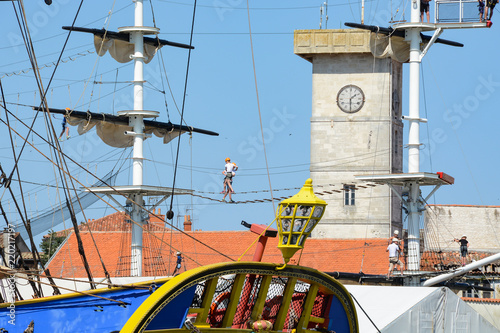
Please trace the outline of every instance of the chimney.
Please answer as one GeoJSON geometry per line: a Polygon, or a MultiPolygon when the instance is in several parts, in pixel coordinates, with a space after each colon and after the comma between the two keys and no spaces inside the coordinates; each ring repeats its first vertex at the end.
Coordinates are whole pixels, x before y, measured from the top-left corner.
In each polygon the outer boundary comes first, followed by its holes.
{"type": "Polygon", "coordinates": [[[184,231],[189,231],[193,230],[191,229],[192,227],[192,223],[190,219],[190,215],[185,215],[184,218],[184,231]]]}
{"type": "Polygon", "coordinates": [[[161,210],[159,207],[158,210],[154,210],[149,214],[150,222],[151,223],[163,223],[163,221],[161,221],[165,218],[162,214],[161,216],[161,210]]]}

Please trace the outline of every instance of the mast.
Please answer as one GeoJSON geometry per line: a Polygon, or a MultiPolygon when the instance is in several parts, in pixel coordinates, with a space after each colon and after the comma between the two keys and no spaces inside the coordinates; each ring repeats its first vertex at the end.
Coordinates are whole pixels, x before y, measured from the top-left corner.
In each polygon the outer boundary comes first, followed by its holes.
{"type": "MultiPolygon", "coordinates": [[[[404,37],[410,46],[409,57],[409,116],[403,116],[403,120],[409,121],[408,162],[408,174],[398,174],[363,176],[356,176],[357,180],[381,182],[387,184],[401,200],[408,213],[408,258],[406,270],[411,274],[406,280],[406,285],[420,285],[419,271],[420,267],[420,213],[425,210],[425,203],[441,185],[450,185],[454,183],[454,178],[442,172],[432,173],[420,172],[420,123],[428,120],[420,118],[420,84],[419,80],[420,74],[420,64],[422,59],[433,44],[440,41],[439,37],[444,29],[483,28],[491,26],[481,22],[463,22],[462,17],[464,13],[460,12],[456,21],[452,23],[441,23],[436,15],[438,23],[420,22],[420,0],[411,0],[411,22],[395,24],[392,28],[379,28],[385,31],[391,31],[391,35],[404,37]],[[434,186],[425,199],[421,199],[421,186],[434,186]],[[432,37],[423,35],[421,31],[434,31],[432,37]],[[428,43],[422,51],[421,49],[422,38],[428,43]],[[403,190],[403,196],[397,191],[396,186],[401,186],[403,190]]],[[[456,46],[462,46],[462,44],[444,40],[440,40],[445,44],[456,46]]],[[[436,13],[438,7],[443,0],[436,0],[436,13]]],[[[361,28],[373,31],[371,26],[362,26],[361,28]]],[[[351,26],[355,24],[345,24],[351,26]]]]}
{"type": "MultiPolygon", "coordinates": [[[[409,132],[408,173],[418,173],[420,157],[419,155],[420,149],[419,133],[420,125],[419,84],[421,56],[420,46],[421,40],[420,35],[421,29],[416,27],[412,27],[406,30],[410,42],[409,77],[409,132]]],[[[420,261],[420,226],[419,228],[421,202],[419,201],[420,191],[419,183],[415,181],[409,182],[408,195],[408,260],[407,269],[411,271],[419,271],[420,261]]],[[[411,8],[411,23],[420,23],[420,1],[413,1],[411,8]]]]}
{"type": "MultiPolygon", "coordinates": [[[[143,184],[143,143],[145,138],[144,127],[144,118],[155,118],[160,114],[156,111],[148,111],[144,110],[143,96],[144,73],[144,35],[149,34],[158,34],[160,29],[151,27],[145,27],[143,23],[143,0],[132,0],[135,4],[134,22],[134,26],[130,27],[124,27],[118,28],[119,32],[126,32],[130,34],[130,40],[134,45],[134,53],[132,56],[134,63],[134,78],[133,83],[134,103],[133,110],[123,111],[118,112],[119,115],[129,116],[129,123],[133,128],[133,132],[126,132],[126,135],[133,135],[133,173],[132,188],[141,188],[143,184]]],[[[131,258],[130,276],[142,276],[143,242],[143,227],[146,223],[145,215],[142,211],[143,201],[144,196],[142,191],[133,191],[129,194],[129,198],[133,201],[131,213],[130,212],[132,223],[131,258]]]]}
{"type": "MultiPolygon", "coordinates": [[[[135,0],[135,26],[138,30],[131,33],[131,38],[134,45],[134,53],[133,57],[134,63],[134,111],[143,111],[143,78],[144,56],[143,34],[140,29],[143,25],[143,0],[135,0]]],[[[139,205],[143,205],[143,197],[140,193],[132,195],[134,203],[131,215],[132,220],[131,265],[131,276],[142,276],[142,265],[143,231],[142,227],[144,223],[139,205]]],[[[144,126],[143,117],[140,112],[131,114],[129,118],[134,130],[133,161],[133,185],[143,185],[143,143],[144,139],[143,132],[144,126]]]]}
{"type": "MultiPolygon", "coordinates": [[[[129,56],[134,62],[133,95],[133,109],[118,111],[116,115],[95,115],[95,119],[116,125],[129,125],[133,130],[122,131],[123,135],[132,136],[133,148],[133,173],[131,185],[106,186],[89,187],[84,190],[99,195],[105,195],[123,210],[129,213],[131,221],[132,237],[130,255],[130,276],[143,276],[144,257],[143,252],[143,228],[147,223],[150,214],[144,209],[144,198],[150,196],[162,196],[150,209],[154,209],[171,195],[185,195],[192,194],[194,190],[158,186],[144,185],[144,169],[143,144],[145,139],[150,136],[151,129],[160,129],[168,132],[163,139],[166,144],[175,137],[185,132],[196,132],[209,135],[218,135],[217,133],[188,126],[145,120],[145,118],[156,118],[161,114],[157,111],[144,110],[144,64],[151,60],[154,54],[148,54],[145,50],[145,45],[159,48],[166,45],[188,49],[193,49],[193,46],[160,39],[156,37],[160,30],[155,27],[144,26],[143,17],[143,0],[132,0],[134,4],[134,26],[119,27],[117,32],[100,29],[94,29],[74,27],[63,27],[63,29],[79,31],[93,34],[97,37],[123,41],[127,41],[134,45],[134,50],[129,56]],[[126,204],[122,205],[113,195],[126,196],[126,204]],[[144,37],[147,35],[155,35],[155,37],[144,37]]],[[[70,117],[89,120],[92,113],[75,111],[70,117]]],[[[102,56],[107,52],[100,49],[98,54],[102,56]]],[[[55,112],[63,112],[61,109],[55,112]]]]}

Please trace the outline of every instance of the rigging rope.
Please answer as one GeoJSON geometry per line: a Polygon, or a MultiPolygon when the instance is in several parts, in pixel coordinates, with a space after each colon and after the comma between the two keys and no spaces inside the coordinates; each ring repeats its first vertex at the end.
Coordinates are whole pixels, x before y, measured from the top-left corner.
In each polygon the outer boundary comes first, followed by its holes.
{"type": "MultiPolygon", "coordinates": [[[[20,75],[22,74],[26,74],[32,71],[32,68],[27,68],[25,69],[19,70],[7,73],[4,73],[0,78],[2,78],[20,75]]],[[[90,49],[83,52],[88,53],[84,53],[80,52],[75,55],[69,56],[65,58],[66,59],[72,61],[74,61],[79,58],[82,57],[95,53],[95,52],[90,49]]],[[[38,69],[49,68],[55,66],[55,62],[52,62],[41,65],[38,69]]],[[[64,64],[65,63],[64,59],[61,60],[64,64]]]]}
{"type": "MultiPolygon", "coordinates": [[[[280,215],[281,215],[282,211],[280,211],[275,217],[273,221],[268,224],[267,226],[255,239],[247,248],[237,260],[239,263],[243,257],[250,249],[252,246],[258,242],[261,236],[263,236],[280,215]]],[[[283,207],[284,210],[287,207],[283,207]]],[[[287,206],[288,208],[288,205],[287,206]]]]}
{"type": "MultiPolygon", "coordinates": [[[[149,212],[154,216],[161,220],[171,227],[180,232],[199,243],[228,259],[234,261],[232,258],[224,254],[212,247],[198,240],[194,237],[186,233],[164,219],[160,216],[156,214],[149,212]]],[[[111,189],[115,191],[115,194],[127,197],[127,195],[118,191],[112,186],[88,170],[85,171],[90,174],[105,185],[111,189]]],[[[89,188],[72,176],[67,172],[63,170],[67,175],[81,185],[84,189],[89,190],[89,188]]],[[[51,160],[39,150],[35,146],[28,142],[35,150],[47,159],[54,164],[56,163],[51,160]]],[[[76,164],[78,166],[83,169],[85,168],[61,151],[65,158],[76,164]]],[[[117,211],[117,208],[113,207],[110,203],[99,197],[99,199],[109,206],[117,211]]],[[[51,145],[47,140],[42,137],[35,131],[33,131],[40,139],[51,145]]],[[[142,209],[147,211],[142,204],[135,203],[133,200],[130,201],[142,209]]],[[[142,228],[147,232],[150,232],[145,229],[139,222],[131,220],[134,223],[138,225],[142,228]]],[[[27,126],[27,125],[14,115],[14,116],[22,125],[27,126]]],[[[13,132],[24,140],[24,139],[19,133],[12,129],[13,132]]],[[[4,120],[0,118],[0,122],[6,124],[4,120]]],[[[197,262],[193,259],[188,257],[190,259],[195,262],[197,262]]],[[[12,113],[6,109],[7,112],[12,113]]]]}
{"type": "MultiPolygon", "coordinates": [[[[483,199],[481,195],[482,192],[479,189],[478,184],[474,176],[475,175],[472,171],[469,161],[465,152],[456,128],[453,126],[451,118],[447,116],[447,120],[450,124],[454,134],[459,147],[467,169],[470,178],[472,179],[477,196],[479,199],[480,203],[484,205],[483,199]]],[[[432,75],[436,84],[437,89],[445,110],[449,109],[446,102],[433,70],[430,62],[429,66],[432,75]]],[[[500,240],[496,232],[492,232],[492,234],[498,244],[500,245],[500,240]]],[[[487,218],[488,223],[490,226],[494,226],[489,216],[487,218]]]]}
{"type": "MultiPolygon", "coordinates": [[[[194,3],[190,37],[188,55],[186,70],[185,79],[183,98],[182,104],[180,124],[182,124],[184,120],[185,101],[186,99],[188,79],[192,46],[195,19],[197,0],[195,0],[194,3]]],[[[174,173],[172,186],[172,190],[169,210],[166,215],[167,219],[172,220],[174,215],[172,210],[173,206],[174,194],[176,179],[179,156],[181,137],[182,132],[179,133],[177,144],[177,149],[175,163],[174,173]]]]}
{"type": "MultiPolygon", "coordinates": [[[[371,175],[374,175],[377,162],[377,158],[378,146],[379,140],[378,139],[380,134],[382,121],[378,121],[376,127],[376,132],[375,147],[373,157],[373,161],[371,167],[371,175]]],[[[360,272],[362,272],[363,268],[365,253],[365,249],[367,245],[366,239],[368,238],[368,224],[366,224],[365,229],[365,244],[361,260],[360,267],[360,272]]],[[[374,81],[376,77],[373,74],[375,73],[377,58],[373,57],[372,68],[372,77],[374,81]]],[[[372,200],[368,200],[367,219],[370,220],[371,218],[371,207],[372,200]]],[[[378,119],[381,120],[382,118],[383,107],[383,103],[384,102],[380,101],[380,106],[378,115],[378,119]]],[[[394,110],[392,104],[389,106],[389,110],[392,119],[392,112],[399,112],[399,110],[394,110]]],[[[380,83],[372,82],[372,89],[374,89],[380,85],[380,83]]],[[[387,83],[386,80],[386,75],[384,75],[382,85],[384,88],[387,83]]],[[[390,133],[388,137],[394,140],[398,140],[394,137],[394,133],[390,133]]],[[[388,151],[392,158],[393,150],[389,146],[388,151]]],[[[389,194],[391,197],[392,190],[393,189],[389,188],[389,194]]],[[[392,218],[390,224],[390,229],[392,229],[392,218]]],[[[393,144],[393,140],[390,140],[389,145],[393,144]]],[[[374,191],[370,190],[370,195],[372,195],[374,191]]],[[[380,95],[381,99],[384,99],[383,95],[380,95]]],[[[389,126],[391,132],[392,130],[392,126],[389,126]]],[[[377,39],[375,41],[375,46],[376,48],[377,39]]],[[[370,142],[368,148],[371,149],[370,142]]],[[[389,100],[392,102],[392,96],[389,100]]],[[[391,231],[389,229],[389,234],[391,231]]]]}
{"type": "MultiPolygon", "coordinates": [[[[128,304],[124,302],[119,300],[116,300],[109,298],[93,294],[93,293],[86,292],[75,290],[69,288],[58,286],[58,288],[69,291],[77,293],[82,295],[89,296],[114,302],[118,303],[125,306],[128,304]]],[[[54,286],[53,284],[45,282],[33,280],[22,274],[14,274],[15,277],[29,281],[37,282],[45,285],[54,286]]],[[[0,271],[11,272],[10,270],[4,270],[0,268],[0,271]]],[[[35,274],[39,276],[41,275],[35,274]]]]}
{"type": "Polygon", "coordinates": [[[251,26],[250,12],[249,1],[247,0],[247,13],[248,19],[249,35],[250,45],[252,57],[252,61],[254,80],[256,95],[256,99],[258,111],[260,125],[262,145],[263,147],[263,151],[266,167],[270,191],[273,207],[273,211],[276,215],[276,209],[274,203],[271,180],[270,175],[268,162],[266,145],[265,141],[264,132],[262,121],[262,117],[261,112],[259,95],[256,70],[254,51],[251,26]]]}

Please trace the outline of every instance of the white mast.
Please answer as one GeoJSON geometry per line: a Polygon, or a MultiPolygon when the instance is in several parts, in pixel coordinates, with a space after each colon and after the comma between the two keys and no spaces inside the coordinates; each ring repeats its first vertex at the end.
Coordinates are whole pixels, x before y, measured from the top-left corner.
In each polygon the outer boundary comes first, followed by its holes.
{"type": "Polygon", "coordinates": [[[143,227],[146,223],[147,215],[143,213],[141,206],[144,206],[143,195],[155,195],[150,192],[157,189],[145,188],[143,185],[143,143],[145,138],[144,129],[144,118],[155,118],[160,114],[156,111],[152,111],[144,110],[143,95],[144,73],[144,35],[149,34],[157,34],[160,30],[157,28],[144,26],[143,21],[143,0],[132,0],[135,4],[135,11],[134,26],[128,27],[122,27],[118,29],[121,32],[126,32],[130,34],[130,42],[134,44],[134,53],[131,57],[134,61],[134,101],[133,110],[119,111],[118,114],[129,117],[129,125],[133,128],[133,132],[126,132],[126,135],[133,136],[133,175],[132,186],[127,190],[121,192],[128,193],[130,198],[135,202],[130,213],[132,221],[131,259],[130,276],[142,276],[143,256],[143,227]]]}
{"type": "MultiPolygon", "coordinates": [[[[406,270],[412,272],[418,272],[420,267],[420,217],[421,213],[424,209],[424,204],[420,198],[421,194],[420,185],[434,185],[436,187],[431,194],[435,192],[441,185],[450,183],[436,174],[425,173],[421,173],[419,167],[420,160],[419,156],[421,143],[419,130],[420,122],[426,122],[426,120],[420,118],[419,89],[420,64],[423,53],[420,48],[421,42],[420,34],[424,27],[431,24],[424,24],[420,22],[420,0],[411,0],[411,22],[403,25],[406,32],[406,40],[410,43],[409,66],[409,116],[402,118],[409,121],[409,132],[408,173],[397,175],[361,176],[356,178],[361,180],[386,182],[393,190],[393,193],[399,196],[399,192],[395,188],[395,186],[402,186],[403,192],[408,194],[408,199],[400,197],[408,212],[408,257],[406,270]]],[[[417,285],[416,280],[409,283],[417,285]]]]}
{"type": "MultiPolygon", "coordinates": [[[[399,174],[364,176],[355,177],[360,180],[384,182],[393,189],[393,193],[399,196],[408,212],[408,259],[406,269],[411,273],[418,273],[420,266],[420,213],[425,210],[424,202],[433,195],[438,188],[443,185],[453,184],[453,178],[441,172],[435,173],[420,172],[419,168],[420,158],[420,138],[419,127],[421,122],[425,122],[428,120],[420,118],[420,107],[419,103],[420,97],[420,85],[419,80],[421,59],[437,39],[444,29],[477,28],[485,28],[488,24],[479,22],[457,23],[428,23],[420,22],[420,0],[411,0],[411,22],[394,25],[393,29],[405,31],[405,40],[410,43],[409,64],[409,116],[402,119],[409,121],[408,174],[399,174]],[[423,51],[421,49],[421,31],[435,31],[423,51]],[[421,200],[420,186],[435,186],[425,199],[421,200]],[[404,192],[408,195],[407,199],[400,195],[394,186],[401,186],[404,192]]],[[[420,285],[419,277],[410,276],[406,284],[415,285],[420,285]]],[[[456,22],[462,22],[461,11],[456,22]]],[[[436,10],[441,1],[436,0],[436,10]]]]}
{"type": "MultiPolygon", "coordinates": [[[[134,53],[133,57],[134,63],[134,111],[143,111],[143,78],[144,56],[143,34],[140,29],[143,25],[143,0],[135,0],[135,27],[139,29],[131,34],[131,38],[134,45],[134,53]]],[[[134,203],[131,215],[132,221],[131,262],[131,276],[142,276],[142,241],[143,231],[142,226],[144,223],[142,219],[141,209],[138,205],[143,205],[143,195],[134,193],[133,198],[134,203]]],[[[133,127],[134,132],[133,159],[133,185],[143,185],[143,155],[144,127],[143,116],[138,114],[129,117],[129,122],[133,127]]]]}
{"type": "MultiPolygon", "coordinates": [[[[419,89],[419,82],[421,55],[420,46],[421,40],[420,36],[421,28],[413,27],[406,30],[409,41],[410,39],[409,80],[409,132],[408,173],[419,173],[419,167],[420,138],[419,130],[420,120],[419,89]]],[[[420,217],[420,190],[418,182],[412,181],[408,190],[408,262],[407,269],[411,271],[418,271],[420,262],[420,229],[419,225],[420,217]]],[[[411,13],[411,23],[418,23],[420,20],[420,1],[412,0],[411,13]]]]}
{"type": "MultiPolygon", "coordinates": [[[[103,187],[90,187],[85,190],[106,195],[119,206],[129,213],[132,221],[131,259],[130,276],[143,276],[143,228],[146,224],[149,217],[148,211],[144,210],[144,197],[151,196],[163,196],[152,208],[152,210],[173,194],[173,189],[165,187],[144,185],[143,180],[144,171],[143,143],[146,137],[151,136],[145,133],[144,118],[157,118],[160,112],[151,110],[144,110],[143,86],[144,82],[144,65],[147,56],[151,57],[155,54],[147,55],[144,48],[144,35],[155,35],[159,33],[159,28],[144,26],[143,17],[143,0],[131,0],[135,3],[134,26],[119,27],[118,32],[130,35],[130,41],[134,46],[134,52],[129,56],[134,62],[134,72],[133,87],[134,99],[133,110],[123,110],[117,112],[119,116],[128,117],[130,126],[134,130],[123,133],[133,137],[133,174],[132,185],[115,186],[111,188],[107,186],[103,187]],[[127,195],[133,202],[132,209],[123,206],[112,197],[118,192],[127,195]]],[[[179,195],[192,193],[192,190],[176,189],[175,194],[179,195]]],[[[188,48],[192,46],[175,43],[170,45],[188,48]]]]}

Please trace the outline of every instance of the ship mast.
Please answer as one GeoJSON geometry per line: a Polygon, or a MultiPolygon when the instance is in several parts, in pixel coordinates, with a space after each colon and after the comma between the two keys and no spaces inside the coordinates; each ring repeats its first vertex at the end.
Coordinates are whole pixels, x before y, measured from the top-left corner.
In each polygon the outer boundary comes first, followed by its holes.
{"type": "MultiPolygon", "coordinates": [[[[145,126],[144,122],[144,118],[155,118],[159,116],[159,111],[144,110],[143,90],[144,80],[144,64],[145,60],[144,43],[144,35],[158,35],[159,29],[155,27],[145,27],[143,21],[143,0],[132,0],[135,4],[135,11],[134,26],[117,28],[120,33],[130,33],[130,41],[134,46],[134,53],[131,57],[134,61],[134,106],[133,110],[119,111],[117,115],[129,117],[129,125],[133,128],[133,132],[125,132],[126,135],[133,136],[133,181],[132,186],[115,187],[122,193],[127,193],[129,198],[133,201],[130,215],[132,222],[131,257],[130,276],[143,276],[143,229],[146,224],[150,214],[144,209],[144,202],[143,198],[147,196],[163,196],[152,208],[156,207],[174,193],[174,189],[170,188],[143,185],[143,143],[146,137],[144,130],[145,126]]],[[[176,189],[175,194],[188,194],[193,192],[192,190],[176,189]]],[[[193,48],[190,46],[177,44],[175,45],[187,48],[193,48]]]]}
{"type": "MultiPolygon", "coordinates": [[[[408,173],[418,173],[420,161],[420,143],[419,139],[420,135],[420,107],[419,101],[420,101],[419,81],[420,73],[421,53],[420,48],[421,40],[420,35],[421,29],[414,27],[406,30],[408,36],[410,41],[409,78],[409,130],[408,173]]],[[[419,199],[420,195],[420,187],[418,181],[410,181],[408,189],[408,265],[407,269],[411,271],[418,271],[420,264],[420,227],[419,225],[422,203],[419,199]]],[[[411,8],[411,23],[420,23],[420,1],[413,0],[411,8]]]]}
{"type": "MultiPolygon", "coordinates": [[[[172,188],[159,186],[144,185],[144,168],[143,145],[145,139],[151,136],[151,132],[155,131],[156,136],[163,136],[164,145],[185,132],[217,136],[218,133],[185,125],[146,120],[146,118],[156,118],[160,115],[159,111],[144,110],[144,64],[150,61],[158,49],[165,45],[187,49],[195,49],[192,45],[183,44],[157,38],[160,30],[155,27],[144,26],[143,17],[143,0],[131,0],[134,4],[134,26],[119,27],[117,32],[101,29],[94,29],[79,27],[63,27],[63,29],[94,34],[95,38],[115,42],[133,44],[133,52],[128,47],[117,46],[114,54],[110,51],[111,56],[116,60],[121,62],[128,57],[134,61],[133,96],[133,109],[118,111],[116,115],[102,113],[84,112],[73,110],[69,114],[67,110],[51,109],[55,112],[77,120],[85,119],[88,124],[94,121],[100,124],[105,122],[109,127],[103,135],[98,134],[104,142],[114,147],[129,147],[132,141],[133,151],[132,159],[133,163],[132,185],[86,187],[85,191],[90,192],[98,196],[105,195],[119,207],[130,215],[132,234],[130,260],[130,276],[143,276],[143,269],[148,263],[143,263],[143,229],[148,224],[149,212],[145,208],[144,198],[150,196],[161,197],[150,207],[152,211],[172,195],[186,195],[194,193],[191,189],[172,188]],[[127,197],[125,206],[112,196],[114,196],[127,197]],[[123,140],[123,136],[129,136],[132,140],[123,140]],[[150,34],[156,37],[145,37],[150,34]],[[151,47],[156,47],[152,52],[151,47]]],[[[99,56],[105,55],[108,49],[101,46],[95,48],[99,56]]],[[[39,111],[45,110],[34,107],[39,111]]]]}
{"type": "MultiPolygon", "coordinates": [[[[144,43],[145,35],[158,35],[159,29],[155,27],[145,27],[143,21],[143,0],[133,0],[135,5],[134,26],[122,27],[118,28],[119,33],[130,36],[130,41],[134,46],[134,52],[130,56],[134,62],[134,72],[133,87],[134,99],[133,110],[117,111],[118,116],[128,118],[128,123],[133,131],[126,131],[124,135],[133,136],[133,174],[132,185],[128,185],[109,187],[93,187],[86,189],[96,194],[104,194],[124,210],[130,213],[132,233],[130,259],[130,276],[143,276],[143,229],[150,215],[144,208],[144,198],[148,196],[163,196],[152,208],[156,207],[174,193],[173,188],[143,185],[144,166],[143,147],[144,140],[148,134],[145,133],[145,118],[155,118],[159,116],[159,111],[144,110],[143,88],[144,84],[144,66],[145,60],[144,43]],[[131,210],[128,204],[124,206],[111,196],[117,194],[126,195],[131,203],[131,210]]],[[[191,194],[193,190],[176,189],[174,194],[191,194]]],[[[191,48],[192,47],[175,43],[175,46],[191,48]]]]}
{"type": "MultiPolygon", "coordinates": [[[[158,34],[159,28],[145,27],[143,23],[143,0],[134,0],[135,5],[134,22],[134,26],[124,27],[118,28],[119,32],[130,33],[130,41],[134,46],[134,52],[131,56],[134,62],[133,97],[133,110],[119,111],[118,115],[123,116],[127,116],[129,120],[129,125],[133,128],[133,132],[126,132],[126,135],[133,136],[133,172],[132,187],[139,188],[143,185],[143,143],[145,138],[144,129],[144,118],[155,118],[160,114],[156,111],[148,111],[144,110],[143,94],[144,74],[144,35],[149,34],[158,34]]],[[[142,276],[143,240],[143,227],[146,223],[141,206],[143,206],[143,193],[139,191],[134,191],[129,194],[129,198],[133,202],[130,214],[132,222],[131,260],[130,273],[131,276],[142,276]]]]}
{"type": "MultiPolygon", "coordinates": [[[[401,200],[408,213],[408,249],[407,272],[410,277],[406,278],[405,285],[420,285],[419,271],[420,267],[420,213],[425,210],[425,203],[441,185],[450,185],[454,183],[454,179],[442,172],[430,173],[420,171],[420,123],[428,120],[420,118],[420,62],[432,45],[436,42],[454,46],[464,46],[459,43],[443,40],[438,38],[445,29],[482,28],[491,27],[491,22],[465,22],[463,11],[457,12],[456,23],[439,23],[438,10],[441,3],[446,4],[443,0],[435,0],[436,18],[437,23],[429,23],[420,22],[420,0],[411,0],[411,20],[407,23],[399,23],[390,28],[376,28],[380,30],[389,31],[391,35],[404,37],[410,46],[409,57],[409,116],[403,116],[403,120],[409,121],[408,164],[408,173],[404,174],[375,175],[367,176],[357,176],[356,179],[365,181],[386,183],[401,200]],[[421,191],[421,186],[434,186],[426,198],[422,198],[421,191]],[[433,31],[433,37],[422,35],[423,31],[433,31]],[[421,49],[422,37],[424,37],[427,44],[423,50],[421,49]],[[397,190],[397,186],[402,187],[402,194],[397,190]]],[[[373,27],[346,23],[346,25],[359,27],[373,31],[373,27]]]]}
{"type": "MultiPolygon", "coordinates": [[[[144,50],[143,35],[149,29],[143,29],[143,0],[135,0],[135,22],[134,29],[128,29],[131,35],[131,40],[134,45],[134,53],[133,57],[134,63],[134,110],[128,114],[130,123],[134,129],[133,160],[133,186],[139,186],[143,184],[143,144],[144,140],[143,87],[144,50]]],[[[142,227],[144,223],[139,205],[143,205],[143,196],[139,193],[131,195],[134,202],[131,214],[132,224],[131,259],[131,276],[142,276],[142,247],[143,231],[142,227]]],[[[118,31],[125,31],[121,29],[118,31]]]]}

